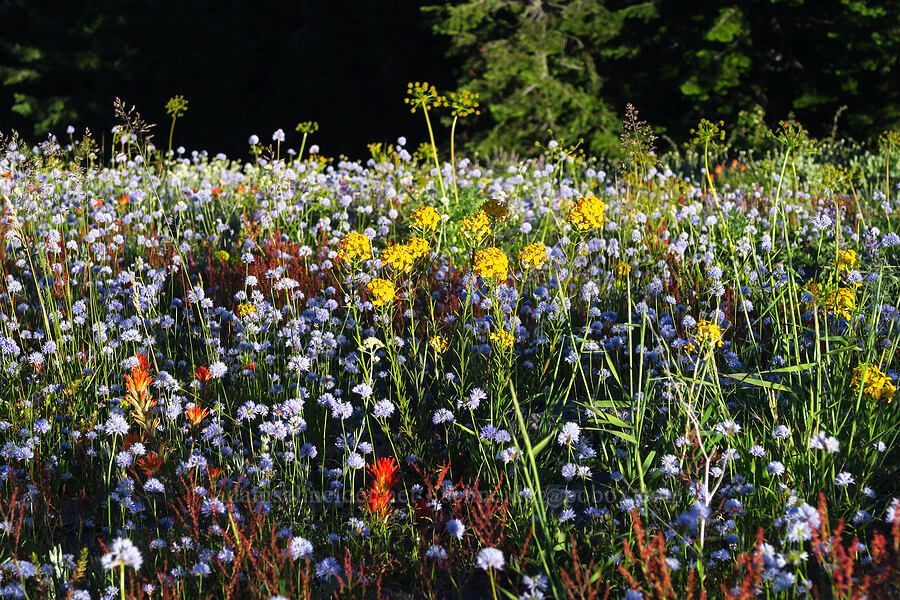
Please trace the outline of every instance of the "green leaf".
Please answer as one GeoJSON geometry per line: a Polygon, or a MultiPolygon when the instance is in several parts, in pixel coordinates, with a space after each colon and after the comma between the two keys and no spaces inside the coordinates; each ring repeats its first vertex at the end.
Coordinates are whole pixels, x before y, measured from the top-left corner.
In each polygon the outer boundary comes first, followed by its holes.
{"type": "Polygon", "coordinates": [[[532,447],[533,456],[538,456],[542,450],[546,447],[553,438],[553,434],[550,434],[538,443],[532,447]]]}
{"type": "Polygon", "coordinates": [[[731,6],[720,10],[718,18],[713,26],[706,34],[706,39],[710,41],[715,41],[723,43],[731,43],[735,37],[744,32],[743,15],[739,8],[731,6]]]}
{"type": "Polygon", "coordinates": [[[600,430],[601,432],[608,433],[615,436],[620,438],[623,440],[636,445],[638,442],[636,438],[631,434],[616,430],[600,430]]]}
{"type": "Polygon", "coordinates": [[[755,378],[743,373],[728,374],[727,377],[734,379],[740,382],[740,383],[763,388],[773,389],[786,392],[790,391],[790,389],[782,385],[764,380],[755,378]]]}
{"type": "Polygon", "coordinates": [[[648,470],[654,459],[656,455],[656,450],[652,450],[646,457],[643,462],[641,469],[645,474],[648,470]]]}
{"type": "Polygon", "coordinates": [[[683,83],[680,87],[681,93],[687,96],[706,96],[705,91],[699,84],[695,78],[691,78],[691,79],[683,83]]]}

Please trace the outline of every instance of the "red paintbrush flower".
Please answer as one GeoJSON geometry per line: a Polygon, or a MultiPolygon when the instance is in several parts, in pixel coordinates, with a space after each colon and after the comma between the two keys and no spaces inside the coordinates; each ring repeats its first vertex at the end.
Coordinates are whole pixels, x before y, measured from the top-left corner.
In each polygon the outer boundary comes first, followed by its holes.
{"type": "Polygon", "coordinates": [[[151,452],[141,457],[136,461],[140,469],[148,476],[154,475],[163,465],[165,460],[163,456],[161,456],[155,452],[151,452]]]}
{"type": "Polygon", "coordinates": [[[399,482],[398,466],[394,458],[377,458],[375,463],[368,466],[367,471],[373,476],[374,480],[372,484],[372,488],[384,493],[389,492],[391,488],[399,482]]]}
{"type": "Polygon", "coordinates": [[[150,368],[149,358],[148,360],[148,354],[144,353],[140,353],[135,355],[139,362],[140,368],[148,372],[150,368]]]}
{"type": "Polygon", "coordinates": [[[206,383],[212,376],[208,368],[204,366],[200,366],[196,368],[194,375],[196,379],[202,383],[206,383]]]}
{"type": "Polygon", "coordinates": [[[372,476],[373,480],[370,486],[363,494],[367,510],[377,516],[382,516],[386,514],[392,495],[390,491],[399,481],[398,465],[393,458],[380,458],[366,468],[372,476]]]}

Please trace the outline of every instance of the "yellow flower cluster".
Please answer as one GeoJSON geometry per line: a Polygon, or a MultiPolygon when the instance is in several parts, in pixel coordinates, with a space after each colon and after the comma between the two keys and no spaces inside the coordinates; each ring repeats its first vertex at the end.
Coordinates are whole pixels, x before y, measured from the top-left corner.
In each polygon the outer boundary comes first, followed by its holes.
{"type": "Polygon", "coordinates": [[[238,305],[237,312],[239,317],[244,317],[250,314],[256,313],[257,309],[255,305],[246,303],[242,303],[238,305]]]}
{"type": "Polygon", "coordinates": [[[505,330],[498,330],[490,335],[491,341],[497,346],[505,348],[511,347],[514,344],[515,340],[514,336],[505,330]]]}
{"type": "Polygon", "coordinates": [[[722,336],[723,332],[720,326],[715,323],[702,319],[697,324],[697,331],[696,338],[699,344],[703,345],[712,344],[722,347],[723,343],[722,336]]]}
{"type": "Polygon", "coordinates": [[[351,232],[344,236],[339,243],[338,258],[342,261],[352,261],[358,258],[363,259],[371,258],[372,254],[372,249],[371,242],[367,236],[356,232],[351,232]]]}
{"type": "Polygon", "coordinates": [[[408,248],[405,244],[399,244],[386,247],[381,253],[381,258],[383,263],[398,271],[405,271],[412,267],[414,260],[408,248]]]}
{"type": "Polygon", "coordinates": [[[525,246],[520,252],[518,258],[524,269],[531,267],[539,269],[547,262],[546,249],[543,243],[537,242],[525,246]]]}
{"type": "Polygon", "coordinates": [[[428,256],[430,249],[430,245],[428,241],[424,239],[416,237],[412,237],[407,243],[406,246],[414,261],[418,259],[428,256]]]}
{"type": "Polygon", "coordinates": [[[592,194],[590,194],[579,199],[568,215],[567,220],[580,230],[584,231],[598,228],[602,226],[606,206],[604,202],[592,194]]]}
{"type": "Polygon", "coordinates": [[[823,294],[821,301],[821,305],[828,312],[848,320],[852,317],[852,313],[856,308],[856,292],[851,288],[841,287],[834,291],[823,294]]]}
{"type": "Polygon", "coordinates": [[[838,257],[837,268],[839,271],[850,270],[856,267],[858,263],[857,253],[853,250],[842,250],[838,252],[838,257]]]}
{"type": "Polygon", "coordinates": [[[480,111],[478,110],[479,104],[478,100],[479,94],[464,89],[457,92],[451,92],[449,95],[449,104],[452,110],[451,111],[452,116],[462,118],[474,114],[479,115],[480,111]]]}
{"type": "Polygon", "coordinates": [[[479,276],[486,279],[495,277],[504,279],[507,277],[509,269],[508,258],[502,251],[495,247],[491,247],[477,252],[475,256],[474,269],[479,276]]]}
{"type": "Polygon", "coordinates": [[[852,384],[857,394],[862,390],[863,394],[875,400],[885,400],[889,403],[891,403],[896,392],[896,388],[891,379],[874,364],[865,363],[857,366],[854,371],[854,378],[852,384]]]}
{"type": "Polygon", "coordinates": [[[449,347],[449,341],[447,338],[440,335],[436,335],[430,339],[429,343],[432,347],[436,353],[440,354],[446,351],[449,347]]]}
{"type": "Polygon", "coordinates": [[[390,281],[382,279],[374,278],[366,286],[367,291],[371,297],[372,301],[375,306],[381,306],[393,300],[396,294],[394,284],[390,281]]]}
{"type": "Polygon", "coordinates": [[[487,213],[483,210],[480,210],[463,219],[460,225],[459,231],[461,235],[473,241],[478,242],[491,233],[490,221],[487,213]]]}
{"type": "Polygon", "coordinates": [[[413,237],[405,244],[400,244],[389,246],[382,251],[381,256],[383,263],[398,271],[408,271],[416,260],[427,256],[430,250],[430,245],[425,239],[413,237]]]}
{"type": "Polygon", "coordinates": [[[426,110],[431,107],[437,108],[448,105],[446,97],[439,95],[435,87],[427,82],[408,83],[407,96],[403,101],[410,106],[413,114],[417,108],[422,108],[426,110]]]}
{"type": "Polygon", "coordinates": [[[410,216],[410,218],[415,226],[434,231],[438,226],[441,217],[439,212],[434,208],[430,206],[424,206],[414,211],[410,216]]]}

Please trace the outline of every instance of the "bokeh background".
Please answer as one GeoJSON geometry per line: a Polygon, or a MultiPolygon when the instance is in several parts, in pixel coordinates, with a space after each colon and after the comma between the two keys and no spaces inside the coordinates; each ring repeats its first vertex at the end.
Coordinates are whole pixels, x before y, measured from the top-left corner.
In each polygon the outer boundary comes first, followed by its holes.
{"type": "Polygon", "coordinates": [[[166,99],[180,93],[189,100],[189,111],[177,124],[175,144],[232,155],[245,153],[251,133],[267,142],[277,127],[286,130],[288,146],[298,146],[297,122],[315,120],[321,127],[312,140],[328,155],[365,156],[367,143],[392,141],[404,134],[415,145],[426,135],[420,115],[411,115],[403,103],[407,81],[427,80],[443,91],[465,88],[480,93],[483,111],[460,126],[459,136],[467,152],[531,152],[535,141],[558,137],[572,143],[583,138],[583,148],[592,153],[615,153],[626,103],[632,102],[660,136],[659,149],[682,144],[700,117],[725,120],[735,143],[752,143],[758,125],[796,117],[819,138],[836,135],[868,140],[900,121],[900,3],[896,0],[754,0],[716,2],[687,0],[471,0],[416,2],[405,0],[86,0],[59,4],[32,0],[0,0],[0,132],[14,130],[35,141],[53,132],[62,138],[68,125],[91,128],[98,142],[109,143],[115,96],[136,107],[149,122],[157,123],[156,142],[167,136],[166,99]]]}

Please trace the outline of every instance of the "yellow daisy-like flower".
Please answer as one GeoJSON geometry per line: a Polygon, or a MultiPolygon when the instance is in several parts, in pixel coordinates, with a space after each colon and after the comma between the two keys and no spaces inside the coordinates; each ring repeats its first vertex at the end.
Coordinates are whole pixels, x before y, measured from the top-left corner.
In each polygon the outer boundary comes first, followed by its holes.
{"type": "Polygon", "coordinates": [[[386,247],[380,255],[383,263],[398,271],[405,271],[411,268],[414,261],[414,258],[408,246],[404,244],[400,244],[386,247]]]}
{"type": "Polygon", "coordinates": [[[852,384],[857,394],[862,390],[863,395],[876,400],[885,400],[891,404],[896,391],[896,387],[888,376],[879,369],[876,365],[868,363],[864,363],[857,366],[854,371],[854,376],[852,384]]]}
{"type": "Polygon", "coordinates": [[[509,348],[514,344],[515,340],[514,336],[505,330],[498,330],[490,335],[491,341],[497,346],[505,348],[509,348]]]}
{"type": "Polygon", "coordinates": [[[853,288],[840,287],[836,291],[824,293],[820,299],[821,305],[827,312],[843,318],[849,320],[856,308],[856,292],[853,288]]]}
{"type": "Polygon", "coordinates": [[[857,253],[853,250],[842,250],[838,252],[838,257],[837,268],[839,271],[850,270],[856,267],[858,263],[857,253]]]}
{"type": "Polygon", "coordinates": [[[244,317],[250,314],[258,312],[256,306],[252,304],[242,303],[238,305],[237,312],[240,317],[244,317]]]}
{"type": "Polygon", "coordinates": [[[363,259],[371,258],[372,254],[372,249],[371,242],[367,236],[356,232],[351,232],[344,236],[341,240],[339,244],[338,256],[341,261],[352,261],[358,258],[363,259]]]}
{"type": "Polygon", "coordinates": [[[702,319],[697,324],[697,333],[695,337],[700,345],[712,344],[721,347],[723,344],[722,336],[723,332],[720,326],[712,322],[702,319]]]}
{"type": "Polygon", "coordinates": [[[378,278],[374,278],[366,286],[367,291],[371,297],[372,301],[375,306],[381,306],[393,300],[396,295],[394,284],[390,281],[378,278]]]}
{"type": "Polygon", "coordinates": [[[508,258],[502,251],[494,247],[491,247],[477,252],[475,256],[474,270],[480,276],[485,279],[492,278],[506,278],[509,270],[508,258]]]}
{"type": "Polygon", "coordinates": [[[424,206],[414,211],[410,216],[410,218],[415,226],[434,231],[440,223],[441,214],[436,209],[430,206],[424,206]]]}
{"type": "Polygon", "coordinates": [[[463,219],[460,225],[459,231],[462,236],[479,243],[485,237],[491,233],[490,222],[488,215],[484,210],[480,210],[463,219]]]}
{"type": "Polygon", "coordinates": [[[606,206],[604,202],[592,194],[590,194],[579,199],[568,215],[567,220],[580,230],[585,231],[601,227],[604,220],[604,214],[606,206]]]}
{"type": "Polygon", "coordinates": [[[446,351],[449,347],[449,341],[447,338],[440,335],[436,335],[430,339],[429,343],[432,347],[436,353],[440,354],[446,351]]]}
{"type": "Polygon", "coordinates": [[[407,242],[406,246],[410,255],[414,261],[428,256],[430,249],[430,245],[428,241],[421,238],[413,237],[407,242]]]}
{"type": "Polygon", "coordinates": [[[519,254],[518,258],[524,269],[531,267],[539,269],[547,262],[546,248],[542,243],[536,242],[525,246],[519,254]]]}

